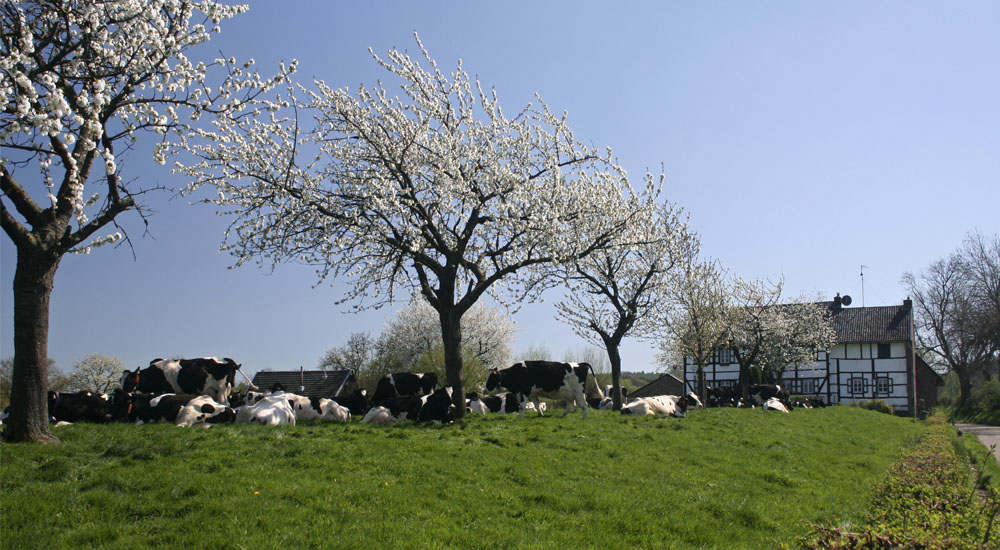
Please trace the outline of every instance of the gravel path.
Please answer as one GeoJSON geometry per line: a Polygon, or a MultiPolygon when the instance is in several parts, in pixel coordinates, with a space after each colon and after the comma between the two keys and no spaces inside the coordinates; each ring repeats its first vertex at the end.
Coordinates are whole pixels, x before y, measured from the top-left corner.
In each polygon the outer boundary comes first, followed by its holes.
{"type": "Polygon", "coordinates": [[[956,423],[955,427],[961,431],[975,434],[982,443],[988,448],[992,445],[997,445],[992,452],[999,463],[1000,461],[1000,427],[983,425],[960,423],[956,423]]]}

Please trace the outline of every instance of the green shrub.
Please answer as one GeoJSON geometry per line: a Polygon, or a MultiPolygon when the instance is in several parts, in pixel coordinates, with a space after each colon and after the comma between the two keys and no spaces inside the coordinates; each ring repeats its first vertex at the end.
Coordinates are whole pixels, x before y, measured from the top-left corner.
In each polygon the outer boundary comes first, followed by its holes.
{"type": "Polygon", "coordinates": [[[890,415],[894,414],[894,410],[891,405],[880,399],[875,400],[853,401],[849,403],[849,405],[861,408],[885,413],[890,415]]]}

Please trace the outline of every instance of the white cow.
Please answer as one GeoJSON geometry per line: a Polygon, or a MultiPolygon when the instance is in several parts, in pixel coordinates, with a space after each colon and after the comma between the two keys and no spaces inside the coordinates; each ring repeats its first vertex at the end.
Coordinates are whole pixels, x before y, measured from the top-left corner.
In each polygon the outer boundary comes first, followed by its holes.
{"type": "Polygon", "coordinates": [[[267,425],[296,424],[296,416],[291,404],[284,392],[277,392],[273,394],[262,396],[253,403],[239,407],[236,412],[236,423],[256,423],[267,425]]]}
{"type": "Polygon", "coordinates": [[[765,401],[766,402],[762,405],[763,410],[773,410],[786,413],[786,414],[790,412],[786,406],[777,397],[772,397],[765,401]]]}
{"type": "Polygon", "coordinates": [[[686,408],[679,396],[659,395],[661,396],[643,397],[637,398],[626,405],[620,410],[623,415],[639,416],[652,415],[660,415],[680,417],[684,417],[686,408]]]}

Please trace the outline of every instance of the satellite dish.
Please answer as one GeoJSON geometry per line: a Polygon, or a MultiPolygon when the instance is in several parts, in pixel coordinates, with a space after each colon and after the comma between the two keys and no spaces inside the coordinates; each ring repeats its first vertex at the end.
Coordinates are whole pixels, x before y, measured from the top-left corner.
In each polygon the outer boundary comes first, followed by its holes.
{"type": "Polygon", "coordinates": [[[852,298],[848,295],[844,295],[842,298],[842,304],[845,306],[849,306],[852,302],[852,298]]]}

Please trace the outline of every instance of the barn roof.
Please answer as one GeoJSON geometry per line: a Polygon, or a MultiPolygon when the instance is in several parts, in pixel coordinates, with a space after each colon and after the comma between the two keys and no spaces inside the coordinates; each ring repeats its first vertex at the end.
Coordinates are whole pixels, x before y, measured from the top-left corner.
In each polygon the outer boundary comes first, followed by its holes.
{"type": "Polygon", "coordinates": [[[321,397],[330,398],[338,396],[354,378],[353,370],[316,370],[306,371],[302,370],[286,371],[258,371],[253,378],[253,383],[263,390],[268,390],[275,384],[281,384],[286,391],[309,397],[321,397]]]}
{"type": "Polygon", "coordinates": [[[838,343],[883,343],[909,341],[911,339],[912,303],[909,299],[901,305],[861,307],[854,308],[840,307],[834,302],[820,302],[830,309],[838,343]]]}
{"type": "Polygon", "coordinates": [[[628,398],[649,397],[660,395],[679,395],[683,394],[684,383],[678,378],[670,373],[667,373],[662,376],[633,391],[628,393],[628,398]]]}

